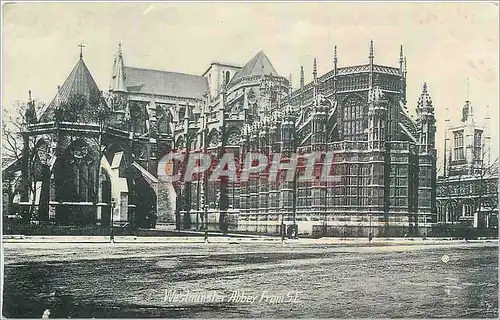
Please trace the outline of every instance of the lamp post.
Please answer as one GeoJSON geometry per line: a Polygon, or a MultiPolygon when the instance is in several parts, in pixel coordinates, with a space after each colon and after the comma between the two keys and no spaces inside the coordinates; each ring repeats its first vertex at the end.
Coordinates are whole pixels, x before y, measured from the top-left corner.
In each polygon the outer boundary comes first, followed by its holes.
{"type": "MultiPolygon", "coordinates": [[[[203,173],[203,212],[205,236],[205,240],[208,241],[208,194],[207,196],[208,188],[208,174],[206,169],[203,173]]],[[[205,109],[203,122],[204,126],[203,131],[203,150],[205,154],[208,154],[208,127],[209,105],[209,96],[208,91],[205,96],[205,109]]]]}
{"type": "Polygon", "coordinates": [[[284,241],[284,208],[284,198],[283,201],[281,209],[281,217],[280,232],[282,244],[284,241]]]}
{"type": "Polygon", "coordinates": [[[369,219],[369,242],[371,242],[372,238],[373,234],[372,236],[372,215],[370,212],[369,219]]]}
{"type": "Polygon", "coordinates": [[[111,203],[112,207],[111,205],[110,223],[110,242],[113,243],[114,243],[114,223],[113,219],[116,203],[114,198],[112,198],[111,203]]]}

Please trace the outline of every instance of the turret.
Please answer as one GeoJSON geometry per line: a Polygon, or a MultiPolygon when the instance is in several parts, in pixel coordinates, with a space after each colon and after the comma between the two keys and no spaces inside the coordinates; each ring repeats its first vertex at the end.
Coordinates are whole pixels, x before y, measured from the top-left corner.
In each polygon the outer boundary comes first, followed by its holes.
{"type": "Polygon", "coordinates": [[[25,118],[26,124],[32,124],[37,122],[35,107],[34,103],[32,99],[31,90],[28,91],[29,95],[29,98],[25,114],[25,118]]]}
{"type": "Polygon", "coordinates": [[[318,94],[315,99],[313,103],[312,133],[312,144],[313,150],[318,151],[324,150],[326,141],[326,125],[329,103],[322,95],[323,94],[318,94]]]}
{"type": "Polygon", "coordinates": [[[294,152],[295,143],[294,139],[295,123],[291,106],[290,105],[286,107],[284,114],[283,121],[281,125],[281,152],[288,155],[294,152]]]}
{"type": "Polygon", "coordinates": [[[385,98],[383,93],[378,85],[370,89],[368,100],[369,111],[368,112],[368,138],[369,148],[373,150],[382,150],[385,148],[387,120],[387,106],[388,102],[385,98]]]}
{"type": "Polygon", "coordinates": [[[417,105],[417,127],[419,132],[420,138],[419,142],[420,148],[420,153],[431,153],[434,151],[435,143],[435,134],[436,130],[435,121],[434,109],[433,105],[432,100],[428,92],[427,84],[424,82],[421,95],[420,96],[417,105]]]}
{"type": "MultiPolygon", "coordinates": [[[[418,174],[418,196],[417,201],[418,211],[427,214],[435,215],[436,211],[436,162],[435,135],[436,131],[434,109],[431,97],[428,92],[427,84],[424,83],[417,105],[417,134],[419,153],[418,157],[419,161],[418,174]]],[[[417,223],[422,223],[426,220],[422,220],[417,223]]]]}

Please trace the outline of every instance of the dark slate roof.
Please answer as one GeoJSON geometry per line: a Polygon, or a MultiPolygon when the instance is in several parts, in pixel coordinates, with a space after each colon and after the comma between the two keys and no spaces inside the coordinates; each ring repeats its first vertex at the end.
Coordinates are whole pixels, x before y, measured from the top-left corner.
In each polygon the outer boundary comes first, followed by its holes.
{"type": "Polygon", "coordinates": [[[279,75],[274,68],[271,63],[269,59],[263,51],[259,51],[250,61],[248,61],[242,69],[237,72],[231,80],[231,83],[235,83],[239,80],[246,77],[258,75],[266,75],[279,76],[279,75]]]}
{"type": "Polygon", "coordinates": [[[208,90],[208,82],[206,78],[201,76],[180,73],[131,67],[125,67],[126,84],[128,92],[132,92],[189,98],[201,99],[208,90]]]}
{"type": "Polygon", "coordinates": [[[40,121],[43,122],[54,120],[54,112],[58,102],[61,104],[68,102],[70,97],[77,94],[85,96],[87,98],[93,95],[99,95],[100,91],[90,72],[81,57],[59,90],[59,97],[56,96],[43,112],[40,121]]]}

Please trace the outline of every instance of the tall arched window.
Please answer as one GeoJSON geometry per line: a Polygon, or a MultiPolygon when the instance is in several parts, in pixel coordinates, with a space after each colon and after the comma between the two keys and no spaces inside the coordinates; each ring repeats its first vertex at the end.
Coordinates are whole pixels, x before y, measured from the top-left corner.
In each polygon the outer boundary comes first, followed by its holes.
{"type": "Polygon", "coordinates": [[[56,197],[59,201],[78,202],[91,202],[94,200],[96,175],[96,166],[89,146],[83,140],[76,140],[68,147],[63,155],[60,159],[56,172],[56,197]]]}
{"type": "Polygon", "coordinates": [[[143,103],[135,101],[131,103],[130,108],[130,115],[131,119],[132,129],[135,133],[140,134],[144,133],[145,129],[145,107],[143,103]]]}
{"type": "Polygon", "coordinates": [[[169,125],[171,121],[170,111],[163,106],[159,106],[157,109],[158,119],[158,124],[157,126],[159,135],[160,134],[166,134],[170,133],[170,130],[169,125]]]}
{"type": "Polygon", "coordinates": [[[225,78],[224,83],[227,84],[229,83],[230,77],[230,73],[231,72],[227,71],[225,73],[225,78]]]}
{"type": "Polygon", "coordinates": [[[365,108],[365,104],[361,96],[357,95],[350,95],[345,98],[342,104],[343,113],[342,114],[342,135],[344,140],[351,140],[355,141],[360,140],[364,140],[364,132],[366,124],[364,122],[365,108]]]}

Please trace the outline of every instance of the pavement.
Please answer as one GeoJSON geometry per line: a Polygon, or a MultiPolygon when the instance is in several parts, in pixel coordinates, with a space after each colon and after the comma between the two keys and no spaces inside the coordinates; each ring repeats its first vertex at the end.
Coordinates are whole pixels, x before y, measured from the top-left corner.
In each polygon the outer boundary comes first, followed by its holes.
{"type": "MultiPolygon", "coordinates": [[[[450,238],[418,238],[374,238],[371,242],[366,238],[348,238],[326,237],[315,239],[310,238],[284,239],[282,242],[281,237],[240,235],[229,235],[225,236],[217,235],[208,237],[208,243],[244,244],[249,243],[265,243],[306,245],[310,244],[341,245],[414,245],[451,244],[466,243],[463,239],[459,240],[450,238]]],[[[2,239],[2,243],[110,243],[110,236],[35,236],[13,235],[4,235],[2,239]]],[[[183,244],[206,243],[205,237],[204,236],[174,237],[159,237],[115,236],[113,243],[172,243],[183,244]]],[[[498,239],[479,239],[466,241],[469,243],[488,243],[492,245],[498,245],[498,239]]]]}

